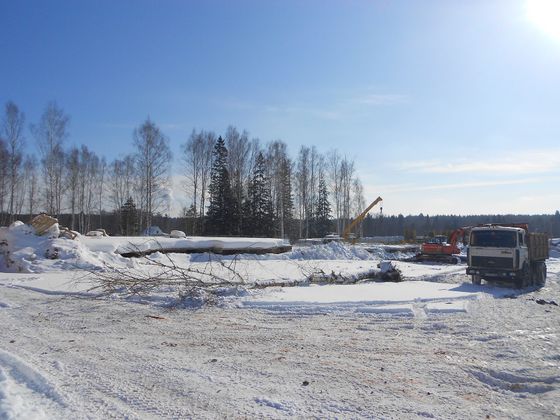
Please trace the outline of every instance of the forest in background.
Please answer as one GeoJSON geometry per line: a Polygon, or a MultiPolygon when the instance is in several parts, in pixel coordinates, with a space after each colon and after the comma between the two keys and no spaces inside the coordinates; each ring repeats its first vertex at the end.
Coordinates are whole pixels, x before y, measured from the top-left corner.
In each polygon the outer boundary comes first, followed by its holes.
{"type": "Polygon", "coordinates": [[[171,179],[172,155],[168,138],[149,117],[130,133],[133,152],[110,161],[94,152],[86,145],[68,147],[70,116],[54,102],[48,103],[38,122],[27,125],[24,114],[14,102],[7,102],[0,126],[0,224],[6,224],[25,215],[29,216],[42,212],[57,217],[70,229],[85,233],[102,225],[114,234],[137,234],[154,225],[153,220],[169,216],[172,192],[180,189],[187,206],[182,209],[180,217],[189,221],[189,233],[197,234],[296,237],[321,236],[331,230],[331,222],[335,219],[335,231],[341,231],[346,223],[365,207],[362,184],[356,173],[354,161],[334,150],[322,155],[315,147],[302,146],[294,157],[289,154],[287,144],[280,139],[265,143],[230,125],[222,136],[207,130],[194,131],[182,142],[180,156],[175,156],[175,170],[179,169],[182,180],[172,190],[171,179]],[[25,153],[35,145],[38,153],[25,153]]]}
{"type": "MultiPolygon", "coordinates": [[[[279,139],[265,143],[230,125],[222,136],[205,130],[193,131],[181,146],[181,155],[175,159],[182,173],[181,189],[189,205],[183,208],[180,216],[170,217],[172,155],[168,139],[155,122],[148,118],[131,133],[131,142],[134,152],[108,162],[85,145],[68,147],[70,117],[54,102],[48,103],[39,121],[26,127],[25,114],[12,102],[7,102],[1,119],[0,134],[0,226],[16,220],[28,220],[35,214],[45,212],[58,218],[63,225],[83,233],[101,227],[114,235],[137,235],[153,225],[165,230],[180,229],[191,235],[255,236],[283,237],[292,239],[322,237],[331,232],[340,233],[367,205],[354,161],[334,150],[321,154],[315,146],[302,146],[295,156],[291,156],[286,143],[279,139]],[[24,152],[32,149],[25,144],[36,146],[37,154],[24,152]]],[[[532,231],[548,232],[552,236],[560,237],[560,215],[558,211],[552,215],[487,215],[469,216],[439,215],[395,216],[369,215],[357,229],[358,237],[403,235],[407,240],[419,236],[447,233],[458,227],[489,223],[528,222],[532,231]]]]}
{"type": "MultiPolygon", "coordinates": [[[[560,212],[550,215],[471,215],[467,216],[445,215],[426,216],[422,215],[372,216],[368,214],[362,225],[362,238],[382,236],[401,236],[407,240],[411,241],[417,238],[442,234],[450,234],[455,228],[488,223],[528,223],[531,231],[548,233],[551,237],[560,238],[560,212]]],[[[192,218],[184,217],[171,217],[163,215],[155,215],[153,219],[154,226],[160,227],[163,231],[168,233],[175,229],[184,231],[189,235],[193,235],[193,226],[195,222],[192,218]]],[[[97,215],[92,219],[92,229],[103,228],[111,235],[121,235],[119,220],[114,213],[103,211],[101,216],[97,215]]],[[[62,214],[58,217],[61,224],[68,226],[72,216],[68,214],[62,214]]],[[[29,221],[29,215],[17,215],[16,220],[29,221]]],[[[335,220],[330,220],[330,232],[334,232],[336,227],[335,220]]],[[[288,237],[292,240],[296,240],[300,238],[296,235],[288,237]]],[[[296,227],[300,222],[295,219],[294,223],[296,227]]],[[[297,228],[291,231],[297,233],[297,228]]],[[[138,232],[132,232],[133,236],[138,232]]]]}

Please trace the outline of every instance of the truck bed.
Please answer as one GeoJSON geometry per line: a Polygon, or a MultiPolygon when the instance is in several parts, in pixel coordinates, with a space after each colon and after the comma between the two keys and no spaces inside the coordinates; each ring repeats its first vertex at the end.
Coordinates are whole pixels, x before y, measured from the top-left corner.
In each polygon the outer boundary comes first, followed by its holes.
{"type": "Polygon", "coordinates": [[[543,261],[549,258],[549,251],[548,236],[543,233],[529,233],[528,237],[528,243],[529,259],[532,261],[543,261]]]}

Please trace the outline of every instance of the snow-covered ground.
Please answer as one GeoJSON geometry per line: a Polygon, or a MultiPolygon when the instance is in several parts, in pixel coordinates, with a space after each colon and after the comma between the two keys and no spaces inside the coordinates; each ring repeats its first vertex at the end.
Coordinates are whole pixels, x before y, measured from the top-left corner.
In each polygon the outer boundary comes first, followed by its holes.
{"type": "MultiPolygon", "coordinates": [[[[99,296],[93,273],[113,266],[129,272],[150,270],[143,259],[127,259],[83,241],[38,238],[21,232],[13,233],[21,246],[0,274],[0,398],[0,418],[186,418],[247,417],[424,418],[558,418],[560,391],[560,306],[560,274],[559,241],[553,243],[546,287],[538,289],[515,290],[495,285],[472,286],[462,265],[451,266],[395,262],[406,280],[400,283],[361,281],[357,284],[337,284],[258,288],[240,293],[225,293],[215,306],[168,305],[177,301],[171,289],[135,300],[121,295],[99,296]],[[57,259],[44,258],[53,247],[57,248],[57,259]]],[[[207,254],[152,254],[154,262],[172,261],[179,266],[203,269],[225,276],[231,267],[246,284],[293,284],[315,275],[348,279],[366,278],[388,254],[333,243],[295,249],[288,254],[218,257],[207,254]]]]}

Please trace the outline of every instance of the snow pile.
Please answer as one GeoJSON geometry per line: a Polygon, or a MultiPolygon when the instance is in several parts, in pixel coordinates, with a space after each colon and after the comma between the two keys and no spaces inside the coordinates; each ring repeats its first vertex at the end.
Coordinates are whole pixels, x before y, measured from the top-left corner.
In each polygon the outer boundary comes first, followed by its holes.
{"type": "Polygon", "coordinates": [[[180,230],[172,230],[170,233],[170,237],[173,238],[186,238],[186,233],[180,230]]]}
{"type": "Polygon", "coordinates": [[[288,256],[290,259],[303,260],[370,260],[375,258],[374,256],[362,247],[348,246],[341,242],[336,242],[334,241],[326,244],[299,248],[294,249],[288,256]]]}
{"type": "MultiPolygon", "coordinates": [[[[265,254],[244,254],[224,256],[206,253],[194,254],[190,256],[190,262],[206,262],[214,260],[219,260],[223,261],[234,260],[238,261],[247,260],[283,260],[306,261],[316,260],[321,261],[333,261],[337,260],[354,261],[358,261],[375,260],[380,259],[376,255],[372,254],[362,247],[349,245],[339,242],[331,242],[326,244],[299,246],[293,247],[292,251],[278,254],[271,253],[265,254]]],[[[180,257],[179,254],[167,254],[172,256],[174,260],[178,258],[181,259],[186,257],[180,257]]],[[[274,238],[270,240],[276,241],[274,238]]]]}
{"type": "Polygon", "coordinates": [[[121,257],[92,252],[78,239],[74,240],[63,238],[57,238],[60,233],[58,224],[54,224],[47,233],[41,236],[36,235],[33,227],[18,221],[7,227],[0,227],[0,271],[9,272],[38,273],[56,269],[84,269],[89,270],[102,268],[107,263],[118,263],[122,264],[125,260],[121,257]]]}
{"type": "MultiPolygon", "coordinates": [[[[0,270],[4,271],[23,272],[34,272],[33,266],[37,264],[37,260],[43,259],[52,248],[52,235],[48,234],[44,236],[36,236],[33,227],[26,225],[21,222],[15,222],[9,227],[0,227],[0,270]]],[[[52,230],[58,229],[58,225],[53,225],[52,230]]]]}
{"type": "Polygon", "coordinates": [[[402,260],[413,257],[417,253],[410,250],[412,248],[409,246],[403,246],[393,245],[389,246],[382,244],[373,244],[371,245],[367,245],[365,248],[368,252],[372,254],[375,258],[385,260],[402,260]]]}
{"type": "Polygon", "coordinates": [[[195,237],[181,238],[159,237],[86,237],[81,239],[86,246],[91,250],[95,252],[102,252],[123,254],[135,252],[141,253],[162,250],[200,250],[205,249],[226,250],[249,249],[262,250],[271,249],[288,245],[282,239],[272,238],[237,238],[215,237],[195,237]]]}
{"type": "Polygon", "coordinates": [[[382,261],[379,265],[380,269],[382,273],[387,273],[395,270],[396,267],[395,266],[392,261],[382,261]]]}

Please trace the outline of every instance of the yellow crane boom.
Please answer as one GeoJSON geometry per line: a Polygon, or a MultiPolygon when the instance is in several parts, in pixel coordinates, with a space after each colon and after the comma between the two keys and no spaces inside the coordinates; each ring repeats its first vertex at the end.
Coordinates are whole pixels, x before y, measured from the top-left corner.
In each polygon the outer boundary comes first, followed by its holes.
{"type": "Polygon", "coordinates": [[[344,230],[342,236],[346,242],[349,238],[349,236],[354,227],[363,221],[363,220],[371,209],[376,205],[383,200],[381,197],[377,197],[367,208],[348,225],[344,230]]]}

